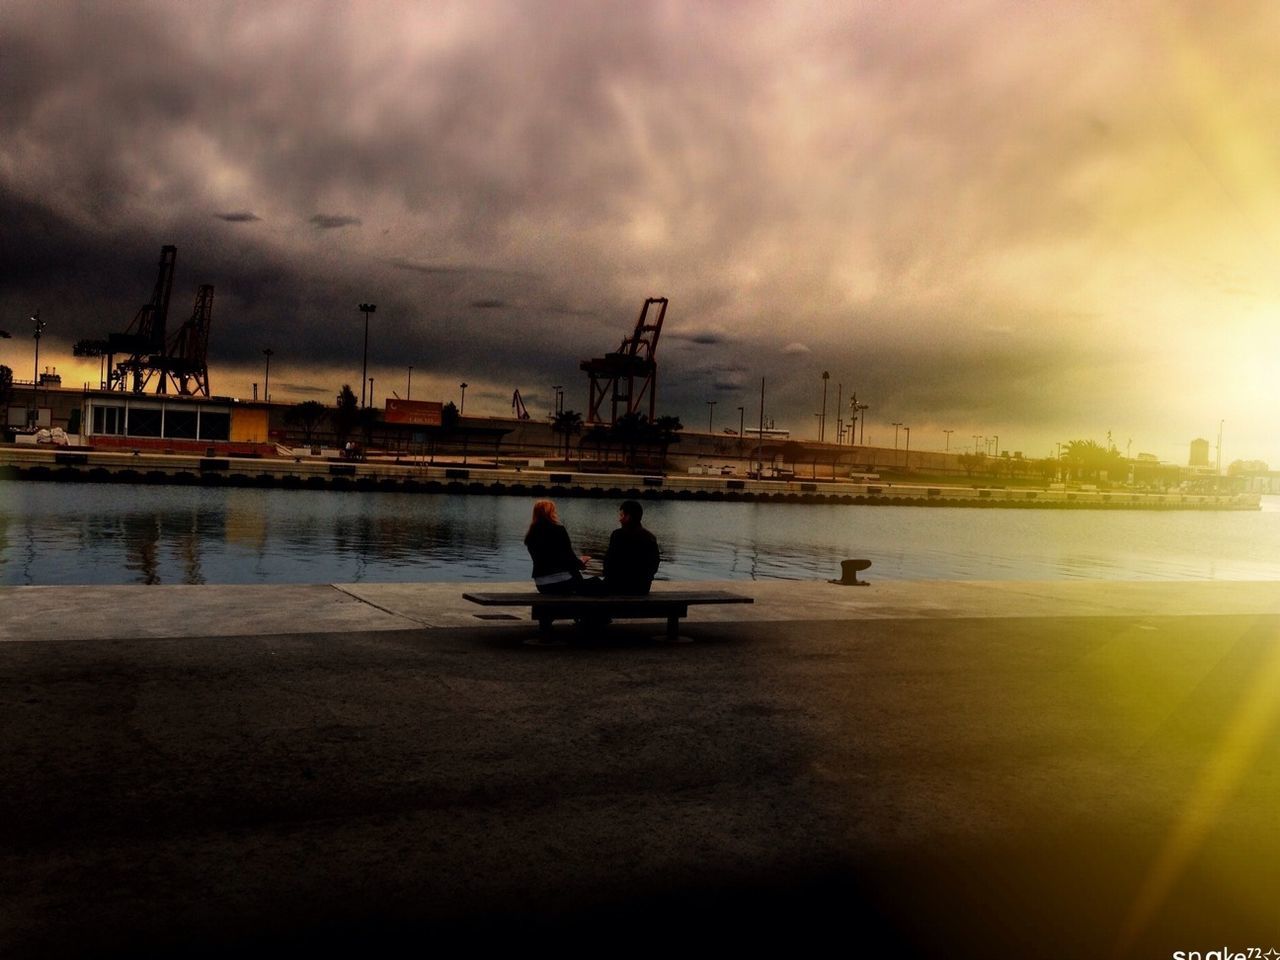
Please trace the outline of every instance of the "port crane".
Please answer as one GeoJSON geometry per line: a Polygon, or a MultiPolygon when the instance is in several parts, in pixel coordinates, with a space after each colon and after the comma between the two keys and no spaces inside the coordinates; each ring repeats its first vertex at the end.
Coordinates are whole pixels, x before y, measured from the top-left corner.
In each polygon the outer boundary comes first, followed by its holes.
{"type": "Polygon", "coordinates": [[[208,339],[212,316],[213,285],[199,285],[192,315],[169,337],[166,330],[176,261],[176,245],[162,246],[157,278],[150,300],[140,308],[125,332],[110,334],[106,341],[87,340],[77,343],[75,353],[80,356],[106,355],[106,389],[142,393],[154,379],[155,393],[166,394],[171,386],[178,395],[210,396],[207,362],[208,339]],[[117,362],[117,355],[125,358],[117,362]]]}
{"type": "Polygon", "coordinates": [[[624,339],[617,351],[608,353],[603,357],[582,361],[579,368],[588,374],[590,383],[587,423],[603,423],[602,408],[608,399],[609,405],[607,423],[612,424],[622,415],[642,413],[647,399],[648,418],[651,422],[655,419],[657,370],[655,356],[658,341],[668,304],[668,298],[647,298],[644,303],[632,334],[624,339]]]}

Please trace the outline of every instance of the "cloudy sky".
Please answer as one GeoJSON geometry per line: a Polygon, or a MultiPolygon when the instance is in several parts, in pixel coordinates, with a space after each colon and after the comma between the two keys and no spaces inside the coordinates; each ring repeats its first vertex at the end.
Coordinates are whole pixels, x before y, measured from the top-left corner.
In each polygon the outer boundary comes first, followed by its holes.
{"type": "Polygon", "coordinates": [[[170,3],[7,0],[0,8],[0,328],[0,361],[29,379],[33,360],[28,315],[38,307],[48,324],[40,355],[71,383],[98,379],[98,367],[71,358],[73,341],[123,331],[152,290],[161,244],[179,247],[171,325],[189,316],[198,284],[216,285],[210,371],[214,393],[248,396],[272,347],[272,398],[330,400],[344,381],[359,387],[364,301],[376,302],[369,356],[377,397],[404,392],[411,364],[414,399],[454,399],[467,380],[467,412],[505,414],[518,387],[536,415],[550,408],[553,383],[567,386],[567,406],[585,411],[587,386],[577,362],[618,346],[648,295],[671,298],[659,351],[660,409],[705,430],[710,399],[720,428],[758,417],[760,377],[767,378],[767,414],[802,437],[816,435],[824,369],[831,373],[828,413],[834,419],[836,385],[869,404],[866,440],[892,444],[895,420],[910,425],[912,448],[965,448],[977,433],[1035,457],[1082,436],[1185,463],[1189,439],[1223,434],[1223,460],[1262,458],[1279,467],[1280,228],[1280,4],[1239,2],[756,2],[170,3]]]}

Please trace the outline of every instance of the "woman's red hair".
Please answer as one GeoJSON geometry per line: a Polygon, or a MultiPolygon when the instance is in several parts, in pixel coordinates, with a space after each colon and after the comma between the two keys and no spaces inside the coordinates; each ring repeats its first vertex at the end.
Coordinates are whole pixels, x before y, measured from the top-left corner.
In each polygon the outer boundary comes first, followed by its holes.
{"type": "Polygon", "coordinates": [[[540,522],[544,521],[548,521],[556,524],[560,524],[556,506],[554,502],[550,500],[538,500],[533,504],[532,517],[530,528],[531,529],[540,522]]]}

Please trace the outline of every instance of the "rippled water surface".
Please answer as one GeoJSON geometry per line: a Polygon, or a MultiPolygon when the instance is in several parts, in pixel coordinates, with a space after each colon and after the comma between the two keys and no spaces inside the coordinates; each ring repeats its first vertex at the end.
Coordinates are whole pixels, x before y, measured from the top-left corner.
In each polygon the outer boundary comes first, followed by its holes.
{"type": "MultiPolygon", "coordinates": [[[[508,497],[0,482],[0,584],[247,583],[368,582],[524,579],[531,569],[522,542],[531,500],[508,497]]],[[[1156,512],[832,506],[658,501],[646,504],[645,522],[658,536],[665,559],[659,576],[668,579],[812,579],[838,576],[840,559],[865,556],[875,564],[867,576],[879,579],[1280,579],[1280,498],[1264,498],[1263,512],[1156,512]]],[[[600,555],[617,518],[615,501],[575,499],[559,503],[578,552],[600,555]]]]}

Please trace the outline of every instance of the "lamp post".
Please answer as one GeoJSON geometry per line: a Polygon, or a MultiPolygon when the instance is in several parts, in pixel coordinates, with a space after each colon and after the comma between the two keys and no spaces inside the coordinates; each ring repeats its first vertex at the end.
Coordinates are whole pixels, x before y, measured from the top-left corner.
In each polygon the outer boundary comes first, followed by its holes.
{"type": "Polygon", "coordinates": [[[39,309],[30,319],[34,325],[35,355],[33,373],[32,406],[30,425],[34,427],[38,418],[38,406],[37,389],[39,382],[38,363],[40,338],[46,322],[40,318],[39,309]]]}
{"type": "Polygon", "coordinates": [[[713,430],[713,422],[714,408],[718,401],[710,400],[705,402],[709,405],[708,435],[712,434],[713,430]]]}
{"type": "Polygon", "coordinates": [[[910,427],[904,425],[905,439],[904,468],[909,469],[910,430],[910,427]]]}
{"type": "Polygon", "coordinates": [[[554,413],[558,415],[563,412],[563,389],[561,385],[553,385],[553,389],[555,397],[554,404],[554,413]]]}
{"type": "Polygon", "coordinates": [[[945,429],[942,431],[946,436],[946,443],[945,452],[949,452],[949,443],[950,435],[954,432],[953,429],[945,429]]]}
{"type": "Polygon", "coordinates": [[[371,303],[361,303],[358,308],[364,315],[365,322],[364,343],[364,348],[362,368],[362,385],[361,404],[362,408],[366,405],[365,382],[367,375],[367,364],[368,342],[369,318],[370,314],[376,311],[376,305],[371,303]]]}
{"type": "Polygon", "coordinates": [[[822,410],[819,421],[819,442],[823,442],[825,431],[825,423],[827,387],[830,376],[829,371],[823,371],[821,376],[823,383],[822,410]]]}
{"type": "Polygon", "coordinates": [[[374,407],[374,395],[373,391],[374,383],[374,377],[368,377],[368,403],[369,407],[374,407]]]}
{"type": "Polygon", "coordinates": [[[274,351],[269,347],[263,349],[263,353],[266,358],[266,365],[264,377],[264,387],[263,396],[264,402],[269,402],[269,382],[270,364],[274,351]]]}
{"type": "Polygon", "coordinates": [[[841,414],[842,408],[842,383],[838,383],[838,387],[837,402],[835,406],[836,416],[836,444],[841,445],[844,431],[843,428],[843,422],[841,414]]]}
{"type": "Polygon", "coordinates": [[[408,376],[406,388],[406,401],[411,400],[411,388],[413,365],[408,365],[408,376]]]}
{"type": "Polygon", "coordinates": [[[895,451],[898,449],[898,445],[899,429],[904,425],[900,422],[892,422],[892,424],[895,428],[895,443],[894,447],[895,451]]]}
{"type": "Polygon", "coordinates": [[[994,454],[996,457],[1000,457],[999,440],[999,436],[994,434],[994,454]]]}
{"type": "Polygon", "coordinates": [[[459,417],[463,415],[465,408],[465,392],[468,385],[465,381],[460,383],[461,395],[461,400],[459,410],[459,417]]]}

